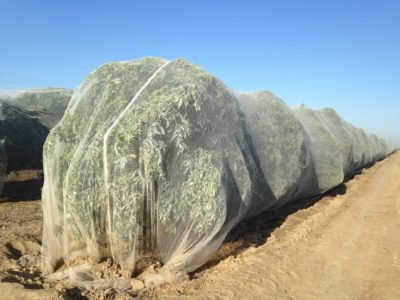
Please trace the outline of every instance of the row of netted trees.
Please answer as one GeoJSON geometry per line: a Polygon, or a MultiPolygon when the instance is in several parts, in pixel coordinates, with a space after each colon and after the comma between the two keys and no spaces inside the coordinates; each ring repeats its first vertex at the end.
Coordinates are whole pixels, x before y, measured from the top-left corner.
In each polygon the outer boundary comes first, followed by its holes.
{"type": "Polygon", "coordinates": [[[128,62],[109,63],[95,69],[75,91],[63,119],[50,133],[44,146],[44,164],[45,182],[43,190],[44,212],[43,259],[46,271],[52,272],[60,262],[72,260],[78,256],[89,257],[96,261],[111,256],[125,271],[132,272],[138,258],[151,256],[157,258],[164,264],[156,280],[170,280],[174,275],[192,271],[204,263],[218,248],[229,231],[240,221],[270,209],[275,209],[290,201],[322,193],[340,184],[348,174],[388,155],[394,149],[390,144],[347,123],[333,109],[312,110],[302,106],[291,109],[281,100],[269,92],[246,94],[231,91],[219,80],[199,67],[183,60],[167,61],[160,58],[147,58],[128,62]]]}
{"type": "Polygon", "coordinates": [[[42,161],[43,145],[50,129],[55,126],[62,117],[70,99],[72,94],[71,90],[64,89],[48,88],[49,89],[21,91],[17,93],[10,93],[4,92],[0,93],[0,194],[1,194],[6,174],[12,171],[29,170],[41,170],[43,165],[42,161]]]}

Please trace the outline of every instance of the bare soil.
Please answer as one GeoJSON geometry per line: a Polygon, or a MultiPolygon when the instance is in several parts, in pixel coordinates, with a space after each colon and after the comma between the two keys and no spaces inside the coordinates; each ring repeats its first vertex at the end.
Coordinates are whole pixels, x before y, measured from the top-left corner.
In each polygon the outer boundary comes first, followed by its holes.
{"type": "MultiPolygon", "coordinates": [[[[111,289],[99,291],[85,290],[74,287],[67,281],[51,284],[44,282],[40,272],[40,248],[42,225],[41,201],[0,201],[0,299],[129,299],[134,298],[155,299],[400,299],[400,151],[387,158],[362,171],[335,189],[323,196],[304,200],[291,204],[276,212],[264,214],[254,219],[241,223],[229,236],[221,248],[205,266],[189,275],[189,279],[155,289],[144,289],[119,293],[111,289]]],[[[99,271],[119,275],[118,267],[107,261],[98,266],[99,271]]]]}

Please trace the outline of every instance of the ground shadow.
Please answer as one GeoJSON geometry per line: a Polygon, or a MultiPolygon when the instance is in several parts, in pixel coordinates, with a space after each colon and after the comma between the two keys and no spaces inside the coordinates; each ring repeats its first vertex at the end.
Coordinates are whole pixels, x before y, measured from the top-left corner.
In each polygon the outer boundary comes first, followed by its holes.
{"type": "Polygon", "coordinates": [[[6,253],[7,258],[16,260],[20,258],[22,256],[22,252],[14,247],[11,243],[6,243],[5,245],[6,249],[7,247],[8,253],[6,253]]]}
{"type": "Polygon", "coordinates": [[[21,181],[13,181],[5,182],[1,200],[0,202],[16,202],[30,200],[39,200],[41,197],[41,191],[43,184],[43,178],[38,179],[33,179],[21,181]]]}
{"type": "Polygon", "coordinates": [[[10,270],[6,271],[8,272],[6,273],[11,274],[2,279],[2,283],[3,282],[17,283],[23,285],[25,288],[30,289],[43,289],[43,285],[37,283],[33,283],[32,280],[40,275],[38,274],[40,273],[32,273],[10,270]],[[26,282],[29,280],[31,282],[26,282]]]}

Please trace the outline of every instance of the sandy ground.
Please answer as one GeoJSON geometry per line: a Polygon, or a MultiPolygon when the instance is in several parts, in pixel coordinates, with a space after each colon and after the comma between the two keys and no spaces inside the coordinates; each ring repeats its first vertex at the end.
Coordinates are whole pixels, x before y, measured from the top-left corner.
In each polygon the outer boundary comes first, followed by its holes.
{"type": "Polygon", "coordinates": [[[110,290],[98,292],[79,290],[63,282],[56,286],[44,283],[38,267],[42,224],[40,201],[0,202],[0,299],[127,299],[132,298],[157,299],[400,299],[400,151],[382,161],[377,163],[322,197],[301,201],[286,207],[277,213],[266,213],[250,221],[243,222],[230,236],[218,252],[207,265],[190,275],[190,279],[156,289],[120,293],[110,290]]]}

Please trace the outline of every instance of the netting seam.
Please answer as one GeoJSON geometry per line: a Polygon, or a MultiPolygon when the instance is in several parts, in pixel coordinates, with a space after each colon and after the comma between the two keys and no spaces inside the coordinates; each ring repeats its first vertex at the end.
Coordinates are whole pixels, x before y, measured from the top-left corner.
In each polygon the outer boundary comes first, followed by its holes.
{"type": "Polygon", "coordinates": [[[111,216],[110,203],[109,190],[108,177],[109,179],[108,172],[108,161],[107,152],[108,148],[107,145],[108,139],[110,135],[113,130],[128,111],[146,88],[152,81],[160,72],[164,68],[171,62],[167,61],[153,73],[144,84],[138,91],[131,100],[125,108],[117,118],[106,132],[103,139],[103,164],[104,180],[105,194],[107,205],[107,215],[108,231],[110,243],[110,250],[113,258],[115,259],[111,242],[111,216]]]}

